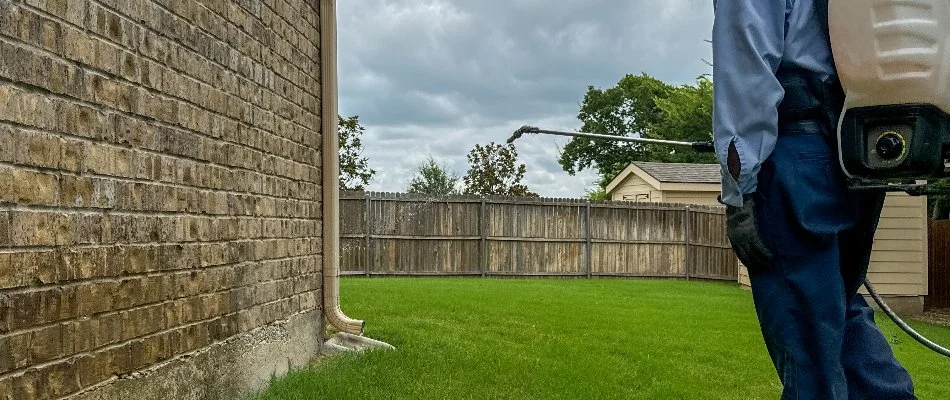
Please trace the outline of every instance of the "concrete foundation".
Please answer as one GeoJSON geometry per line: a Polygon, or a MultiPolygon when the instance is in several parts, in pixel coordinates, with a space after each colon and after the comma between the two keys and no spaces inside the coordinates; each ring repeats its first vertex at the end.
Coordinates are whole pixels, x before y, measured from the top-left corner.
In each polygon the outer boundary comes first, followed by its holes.
{"type": "MultiPolygon", "coordinates": [[[[913,317],[923,315],[924,311],[924,296],[882,296],[887,306],[900,316],[903,317],[913,317]]],[[[881,311],[877,304],[868,294],[865,297],[874,310],[881,311]]]]}
{"type": "Polygon", "coordinates": [[[292,369],[305,366],[319,355],[323,342],[323,318],[319,311],[296,315],[280,323],[260,328],[222,343],[210,346],[195,354],[186,356],[127,377],[117,379],[73,397],[78,400],[230,400],[255,394],[266,388],[271,378],[284,375],[292,369]]]}

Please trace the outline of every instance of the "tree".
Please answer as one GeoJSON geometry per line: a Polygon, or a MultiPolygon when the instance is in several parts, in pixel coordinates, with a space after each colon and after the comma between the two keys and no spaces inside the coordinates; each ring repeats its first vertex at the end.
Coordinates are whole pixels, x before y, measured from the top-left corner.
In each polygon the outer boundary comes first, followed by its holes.
{"type": "Polygon", "coordinates": [[[588,200],[595,201],[607,201],[612,200],[610,196],[606,191],[606,189],[599,187],[595,187],[597,188],[587,190],[584,197],[588,200]]]}
{"type": "Polygon", "coordinates": [[[483,146],[478,144],[469,152],[468,157],[470,167],[463,179],[465,186],[465,194],[538,197],[536,193],[531,192],[526,185],[521,183],[526,171],[525,163],[517,164],[517,151],[513,144],[502,145],[493,143],[483,146]]]}
{"type": "Polygon", "coordinates": [[[362,157],[363,146],[360,138],[365,129],[360,125],[358,114],[348,118],[339,117],[339,150],[340,188],[344,190],[365,190],[365,187],[376,173],[376,170],[369,168],[367,157],[362,157]]]}
{"type": "Polygon", "coordinates": [[[435,196],[441,196],[454,195],[460,193],[456,186],[461,177],[450,171],[446,167],[438,164],[430,154],[427,161],[419,165],[417,171],[417,175],[411,180],[407,189],[409,193],[423,194],[435,196]]]}
{"type": "MultiPolygon", "coordinates": [[[[655,98],[657,107],[661,110],[661,117],[649,127],[649,137],[671,140],[696,142],[713,140],[712,127],[713,85],[709,79],[704,76],[697,79],[697,85],[684,85],[676,87],[666,98],[655,98]]],[[[701,153],[685,148],[656,145],[648,145],[644,161],[680,163],[716,163],[717,159],[713,153],[701,153]]]]}
{"type": "MultiPolygon", "coordinates": [[[[691,141],[712,139],[712,85],[706,76],[699,77],[696,85],[672,86],[646,74],[624,76],[616,86],[604,90],[590,86],[577,116],[582,123],[581,131],[608,135],[691,141]]],[[[601,177],[599,186],[602,190],[617,174],[633,161],[646,161],[704,163],[715,162],[715,157],[686,148],[585,138],[573,138],[561,151],[559,162],[564,170],[572,175],[584,169],[595,168],[601,177]]]]}

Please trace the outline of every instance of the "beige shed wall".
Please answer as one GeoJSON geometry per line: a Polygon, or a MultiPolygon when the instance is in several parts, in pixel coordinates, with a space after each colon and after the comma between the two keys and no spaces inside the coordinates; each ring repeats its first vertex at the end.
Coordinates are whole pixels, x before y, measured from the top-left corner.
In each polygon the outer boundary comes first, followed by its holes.
{"type": "MultiPolygon", "coordinates": [[[[927,206],[926,197],[915,197],[900,193],[890,193],[887,197],[874,243],[868,277],[882,295],[894,297],[908,296],[912,297],[925,296],[928,292],[927,206]]],[[[613,200],[624,200],[625,196],[632,201],[638,195],[649,195],[649,200],[639,200],[644,201],[709,205],[718,205],[717,198],[719,192],[701,191],[710,185],[696,184],[696,190],[661,191],[635,174],[631,175],[610,194],[613,200]]],[[[750,285],[745,268],[740,267],[739,282],[746,286],[750,285]]]]}
{"type": "Polygon", "coordinates": [[[616,201],[664,202],[664,198],[663,193],[635,174],[631,174],[628,178],[611,193],[611,200],[616,201]]]}
{"type": "Polygon", "coordinates": [[[712,206],[716,206],[721,205],[718,201],[719,192],[699,191],[662,191],[663,198],[663,202],[672,203],[692,204],[712,206]]]}

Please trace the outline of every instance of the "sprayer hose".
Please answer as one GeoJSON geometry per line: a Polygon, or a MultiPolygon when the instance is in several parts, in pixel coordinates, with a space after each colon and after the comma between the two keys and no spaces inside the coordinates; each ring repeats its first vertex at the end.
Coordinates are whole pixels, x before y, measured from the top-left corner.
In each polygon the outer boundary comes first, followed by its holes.
{"type": "Polygon", "coordinates": [[[896,324],[905,332],[918,342],[937,353],[950,358],[950,350],[939,345],[931,341],[916,331],[907,324],[891,310],[876,291],[871,283],[865,280],[865,286],[873,299],[891,320],[896,324]]]}

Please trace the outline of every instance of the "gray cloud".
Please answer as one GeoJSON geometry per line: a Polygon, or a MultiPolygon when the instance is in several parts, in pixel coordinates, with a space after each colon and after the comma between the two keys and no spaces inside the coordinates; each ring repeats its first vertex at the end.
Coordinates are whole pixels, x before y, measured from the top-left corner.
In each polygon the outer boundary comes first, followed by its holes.
{"type": "MultiPolygon", "coordinates": [[[[462,175],[467,168],[466,154],[476,143],[501,142],[517,127],[527,123],[572,131],[580,126],[575,117],[588,85],[611,87],[625,74],[645,72],[672,83],[689,83],[710,70],[700,59],[710,59],[710,47],[702,40],[709,39],[713,15],[710,0],[679,0],[624,2],[613,0],[560,0],[556,2],[533,0],[364,0],[339,2],[340,111],[345,115],[358,114],[366,129],[365,146],[371,165],[379,171],[369,188],[373,190],[402,191],[418,166],[429,154],[462,175]]],[[[527,184],[544,196],[579,196],[597,180],[589,171],[571,177],[557,165],[558,148],[567,142],[566,138],[530,137],[518,142],[519,158],[528,165],[527,184]]]]}

